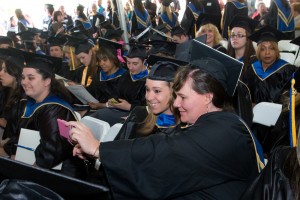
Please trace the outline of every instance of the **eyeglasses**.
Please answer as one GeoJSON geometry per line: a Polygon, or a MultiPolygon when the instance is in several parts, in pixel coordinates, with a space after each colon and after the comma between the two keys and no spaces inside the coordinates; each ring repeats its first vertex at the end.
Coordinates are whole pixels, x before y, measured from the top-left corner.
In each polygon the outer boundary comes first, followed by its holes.
{"type": "Polygon", "coordinates": [[[231,33],[230,38],[236,38],[234,37],[238,38],[242,38],[247,36],[246,35],[240,34],[232,34],[231,33]]]}

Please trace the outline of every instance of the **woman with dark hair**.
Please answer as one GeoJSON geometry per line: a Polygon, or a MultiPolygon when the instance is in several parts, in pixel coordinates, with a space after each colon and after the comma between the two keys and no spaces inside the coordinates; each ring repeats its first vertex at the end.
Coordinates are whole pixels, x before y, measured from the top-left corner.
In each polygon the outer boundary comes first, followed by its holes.
{"type": "Polygon", "coordinates": [[[225,6],[222,22],[222,37],[225,39],[229,39],[228,34],[229,36],[229,31],[228,29],[229,25],[234,17],[234,16],[238,15],[246,17],[248,16],[248,5],[246,0],[234,0],[230,1],[227,1],[226,5],[225,6]]]}
{"type": "Polygon", "coordinates": [[[198,22],[198,18],[201,13],[204,13],[204,7],[201,2],[200,0],[187,0],[187,4],[186,9],[183,16],[181,23],[182,28],[185,30],[185,33],[193,38],[195,38],[196,32],[200,27],[200,25],[198,22]]]}
{"type": "Polygon", "coordinates": [[[0,123],[1,127],[5,127],[1,142],[0,143],[0,153],[2,156],[6,155],[11,156],[15,154],[16,150],[15,144],[17,141],[18,136],[17,132],[17,128],[20,120],[21,114],[20,112],[21,108],[21,104],[20,102],[22,97],[21,84],[21,79],[24,60],[22,57],[14,55],[16,52],[10,49],[0,50],[0,62],[1,66],[0,77],[1,85],[5,87],[5,93],[6,99],[5,104],[3,110],[3,118],[0,118],[0,123]]]}
{"type": "Polygon", "coordinates": [[[161,9],[161,13],[159,17],[158,25],[166,23],[165,24],[169,31],[171,31],[171,29],[179,25],[178,18],[174,11],[173,13],[171,10],[170,3],[173,1],[169,0],[163,0],[162,3],[161,9]]]}
{"type": "Polygon", "coordinates": [[[83,162],[77,159],[72,156],[72,144],[60,135],[58,127],[57,119],[70,120],[77,120],[76,114],[68,102],[70,102],[70,96],[68,90],[59,82],[55,78],[55,69],[60,67],[61,63],[61,59],[53,57],[45,56],[23,52],[26,64],[23,69],[21,84],[28,99],[24,103],[24,109],[21,111],[22,115],[19,126],[19,132],[21,128],[24,128],[39,131],[41,139],[39,144],[34,151],[36,160],[34,164],[42,168],[51,169],[61,163],[63,164],[60,172],[66,175],[79,178],[83,178],[86,176],[83,162]]]}
{"type": "Polygon", "coordinates": [[[180,119],[185,124],[172,134],[153,134],[147,137],[130,140],[120,140],[112,142],[102,142],[95,139],[89,129],[79,122],[68,122],[67,125],[72,126],[70,133],[72,140],[78,143],[73,150],[74,155],[81,157],[90,156],[101,159],[102,166],[107,176],[108,182],[112,189],[112,194],[115,199],[181,199],[185,198],[194,199],[239,199],[243,192],[258,173],[261,166],[257,157],[255,144],[248,128],[235,114],[227,111],[227,95],[232,96],[242,68],[241,64],[235,60],[199,42],[194,42],[191,65],[183,67],[176,75],[173,87],[176,95],[174,106],[180,111],[180,119]]]}
{"type": "Polygon", "coordinates": [[[88,21],[88,19],[86,15],[84,13],[84,6],[80,4],[79,4],[76,9],[77,15],[77,19],[80,20],[84,21],[88,21]]]}
{"type": "Polygon", "coordinates": [[[21,9],[16,9],[15,12],[16,16],[18,20],[18,32],[22,32],[27,30],[28,28],[32,28],[32,26],[28,20],[27,20],[23,14],[21,9]]]}
{"type": "Polygon", "coordinates": [[[174,78],[176,73],[179,68],[179,65],[175,64],[176,60],[174,62],[164,61],[165,57],[151,56],[147,60],[148,64],[151,60],[155,60],[156,64],[152,65],[151,71],[146,81],[146,96],[147,106],[139,106],[132,110],[129,116],[126,120],[118,134],[116,139],[129,139],[146,136],[157,133],[171,134],[173,132],[176,125],[179,124],[179,115],[178,110],[175,109],[173,105],[175,98],[174,98],[172,86],[173,86],[174,78]]]}
{"type": "Polygon", "coordinates": [[[50,27],[49,34],[47,35],[52,36],[56,36],[58,34],[65,34],[67,30],[66,29],[66,28],[63,23],[64,19],[63,14],[62,15],[61,11],[55,11],[53,14],[53,19],[52,23],[50,27]]]}
{"type": "Polygon", "coordinates": [[[228,43],[228,55],[244,63],[244,65],[242,75],[246,71],[251,64],[251,58],[252,56],[252,60],[255,55],[255,50],[252,41],[248,38],[252,33],[259,22],[252,19],[248,17],[238,16],[239,15],[235,16],[230,24],[231,33],[230,35],[230,39],[228,43]]]}
{"type": "Polygon", "coordinates": [[[148,12],[145,8],[141,0],[135,0],[133,1],[134,5],[133,13],[131,21],[131,27],[130,31],[131,35],[137,35],[136,30],[140,31],[138,32],[140,33],[148,27],[151,26],[151,18],[148,12]]]}

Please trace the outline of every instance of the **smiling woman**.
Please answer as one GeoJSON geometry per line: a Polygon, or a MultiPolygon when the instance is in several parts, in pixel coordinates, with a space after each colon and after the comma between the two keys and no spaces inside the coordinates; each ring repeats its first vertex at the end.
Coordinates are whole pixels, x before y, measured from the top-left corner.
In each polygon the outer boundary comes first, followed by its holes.
{"type": "Polygon", "coordinates": [[[39,131],[41,138],[40,144],[36,147],[35,151],[36,165],[43,168],[50,169],[62,162],[63,163],[61,173],[74,177],[81,178],[85,177],[84,163],[79,160],[74,158],[71,154],[72,146],[67,139],[61,137],[58,128],[57,119],[70,120],[77,120],[77,117],[69,103],[69,93],[65,87],[55,79],[54,73],[61,65],[62,60],[58,58],[35,54],[24,52],[19,52],[19,54],[23,54],[25,58],[26,64],[23,69],[21,83],[27,97],[27,101],[23,101],[23,109],[19,111],[22,115],[20,120],[19,129],[24,128],[39,131]]]}

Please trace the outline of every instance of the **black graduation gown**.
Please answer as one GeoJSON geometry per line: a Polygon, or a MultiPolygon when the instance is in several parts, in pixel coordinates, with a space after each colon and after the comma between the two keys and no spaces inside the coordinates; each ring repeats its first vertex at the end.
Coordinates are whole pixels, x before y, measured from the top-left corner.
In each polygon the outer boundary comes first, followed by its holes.
{"type": "Polygon", "coordinates": [[[21,118],[18,131],[22,128],[39,131],[41,139],[39,144],[35,151],[36,162],[37,166],[48,169],[50,169],[63,161],[62,170],[57,172],[59,172],[69,176],[80,178],[84,178],[86,176],[85,171],[84,164],[82,160],[72,155],[73,146],[65,139],[60,136],[57,121],[57,119],[63,119],[67,121],[76,121],[75,113],[63,105],[59,103],[52,103],[50,102],[44,103],[37,107],[29,116],[25,115],[26,110],[25,110],[27,101],[21,101],[24,103],[23,108],[23,113],[21,118]]]}
{"type": "Polygon", "coordinates": [[[238,199],[251,181],[258,175],[258,168],[254,147],[251,136],[246,127],[234,114],[226,112],[212,112],[203,115],[197,120],[195,124],[170,135],[164,134],[154,134],[147,137],[140,138],[133,140],[120,140],[111,142],[101,143],[100,148],[100,158],[110,186],[114,199],[176,199],[218,199],[238,199]]]}
{"type": "Polygon", "coordinates": [[[75,71],[71,71],[70,68],[69,63],[67,61],[64,61],[63,60],[62,65],[58,72],[57,71],[57,75],[61,76],[69,80],[73,80],[74,78],[75,71]]]}
{"type": "MultiPolygon", "coordinates": [[[[117,136],[116,136],[115,140],[126,139],[132,139],[145,136],[138,130],[142,127],[142,122],[145,120],[149,113],[147,107],[145,106],[136,106],[130,113],[130,114],[124,123],[117,136]]],[[[155,127],[151,133],[149,133],[149,135],[157,133],[171,134],[175,131],[175,127],[163,128],[158,128],[156,125],[155,127]]]]}
{"type": "MultiPolygon", "coordinates": [[[[199,31],[200,26],[200,22],[196,24],[199,20],[195,19],[195,18],[191,9],[187,6],[182,19],[181,24],[182,27],[185,31],[185,33],[193,38],[195,38],[195,34],[198,29],[199,31]],[[196,29],[195,31],[195,27],[196,25],[196,29]]],[[[202,3],[201,5],[201,9],[202,7],[201,13],[204,13],[204,9],[202,3]]]]}
{"type": "Polygon", "coordinates": [[[223,46],[220,44],[216,44],[218,45],[213,46],[213,48],[223,53],[227,54],[227,49],[223,46]]]}
{"type": "Polygon", "coordinates": [[[19,133],[18,126],[20,122],[21,115],[23,114],[22,111],[23,105],[22,101],[24,101],[24,99],[18,101],[13,105],[9,111],[10,112],[6,112],[4,117],[7,121],[7,125],[6,126],[3,134],[2,139],[10,138],[8,142],[4,145],[4,149],[5,151],[9,156],[14,155],[15,155],[16,151],[16,146],[14,145],[18,143],[19,133]]]}
{"type": "MultiPolygon", "coordinates": [[[[241,200],[251,200],[255,199],[266,200],[277,200],[281,199],[288,200],[294,200],[295,198],[290,184],[289,179],[284,169],[285,163],[287,160],[287,155],[296,149],[288,147],[283,147],[275,150],[271,157],[270,157],[268,162],[266,166],[256,179],[253,182],[242,197],[241,200]]],[[[296,153],[292,161],[291,159],[290,162],[297,162],[296,153]]]]}
{"type": "Polygon", "coordinates": [[[228,27],[235,15],[240,15],[246,17],[248,17],[248,9],[247,2],[243,3],[238,2],[237,0],[232,0],[234,1],[227,1],[226,5],[225,6],[224,13],[222,21],[223,28],[222,29],[222,36],[223,38],[228,40],[228,27]]]}
{"type": "MultiPolygon", "coordinates": [[[[284,89],[289,88],[288,86],[293,72],[295,72],[296,68],[295,66],[290,64],[286,62],[281,62],[280,66],[276,70],[272,70],[266,77],[262,78],[257,75],[258,71],[255,68],[255,62],[256,64],[260,61],[253,62],[251,65],[243,75],[242,80],[248,87],[251,93],[252,102],[256,104],[262,102],[267,102],[280,103],[280,98],[282,93],[284,89]]],[[[273,65],[268,68],[268,70],[274,67],[275,64],[281,60],[279,58],[273,65]]]]}

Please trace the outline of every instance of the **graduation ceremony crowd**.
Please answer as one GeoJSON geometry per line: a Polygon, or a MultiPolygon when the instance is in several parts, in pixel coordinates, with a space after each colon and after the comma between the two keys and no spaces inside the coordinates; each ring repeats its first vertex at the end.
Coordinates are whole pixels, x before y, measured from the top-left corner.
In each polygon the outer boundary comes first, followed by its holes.
{"type": "MultiPolygon", "coordinates": [[[[297,17],[300,13],[300,2],[289,2],[285,0],[271,0],[269,8],[260,0],[255,3],[256,12],[250,15],[248,4],[245,0],[232,0],[223,5],[216,0],[186,0],[186,6],[179,5],[177,0],[129,0],[120,15],[117,0],[109,0],[105,9],[100,0],[91,7],[92,11],[87,17],[85,6],[77,5],[75,19],[66,14],[63,6],[46,4],[44,9],[49,13],[42,30],[33,27],[18,7],[15,12],[17,18],[6,36],[0,36],[0,125],[4,130],[0,145],[0,156],[14,160],[22,128],[38,131],[40,135],[40,144],[34,149],[35,161],[34,166],[77,179],[106,186],[109,190],[109,199],[292,199],[300,199],[300,151],[297,146],[297,140],[300,122],[300,95],[296,94],[300,86],[300,72],[295,64],[280,58],[281,53],[278,42],[288,40],[289,44],[300,45],[300,40],[297,36],[297,17]],[[78,119],[86,116],[105,121],[111,126],[122,122],[122,126],[113,141],[105,142],[99,141],[88,126],[78,119]],[[282,104],[282,111],[274,126],[268,126],[253,122],[253,107],[262,102],[282,104]],[[98,101],[83,103],[67,87],[81,85],[98,101]],[[60,134],[57,119],[65,120],[69,131],[69,139],[60,134]],[[178,12],[184,8],[183,20],[179,21],[178,12]],[[51,169],[62,162],[61,170],[51,169]],[[101,162],[100,168],[94,168],[96,162],[101,162]]],[[[33,200],[34,192],[28,193],[21,190],[4,190],[3,181],[0,188],[0,198],[15,199],[17,194],[33,200]]],[[[0,166],[1,181],[11,178],[9,174],[3,174],[0,166]]],[[[57,194],[57,199],[64,199],[57,194]]],[[[47,198],[46,194],[39,199],[47,198]]]]}

